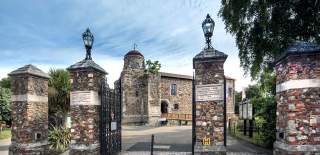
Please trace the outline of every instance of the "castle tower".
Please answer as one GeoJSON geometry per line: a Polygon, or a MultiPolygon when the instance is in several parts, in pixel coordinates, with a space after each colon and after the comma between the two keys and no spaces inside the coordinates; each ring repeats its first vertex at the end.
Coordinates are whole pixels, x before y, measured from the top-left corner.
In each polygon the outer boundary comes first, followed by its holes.
{"type": "Polygon", "coordinates": [[[134,49],[130,51],[125,55],[124,60],[124,65],[123,70],[121,74],[121,79],[122,101],[122,115],[123,117],[122,122],[125,124],[143,124],[147,122],[147,107],[148,109],[146,90],[147,86],[145,73],[145,69],[144,56],[138,51],[134,49]]]}

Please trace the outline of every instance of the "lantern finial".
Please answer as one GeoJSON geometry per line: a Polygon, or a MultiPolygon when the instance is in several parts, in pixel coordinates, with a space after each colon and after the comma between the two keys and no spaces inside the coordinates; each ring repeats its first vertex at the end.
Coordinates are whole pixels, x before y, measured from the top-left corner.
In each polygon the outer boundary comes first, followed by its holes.
{"type": "Polygon", "coordinates": [[[85,32],[82,35],[84,43],[86,50],[86,58],[84,59],[88,60],[92,60],[91,54],[92,44],[93,46],[94,37],[92,33],[91,33],[89,28],[87,28],[85,32]]]}
{"type": "Polygon", "coordinates": [[[203,21],[202,26],[202,30],[203,28],[204,35],[206,39],[207,48],[210,49],[208,48],[212,48],[211,43],[211,37],[212,37],[215,24],[215,23],[212,18],[211,18],[209,14],[207,14],[206,19],[203,21]]]}

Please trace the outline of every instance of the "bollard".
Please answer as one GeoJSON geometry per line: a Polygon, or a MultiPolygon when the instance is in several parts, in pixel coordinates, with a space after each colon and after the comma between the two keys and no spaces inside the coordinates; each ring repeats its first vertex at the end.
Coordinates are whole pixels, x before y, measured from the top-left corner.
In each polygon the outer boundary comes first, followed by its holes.
{"type": "Polygon", "coordinates": [[[236,135],[236,123],[234,121],[234,130],[233,128],[234,131],[234,135],[236,135]]]}
{"type": "Polygon", "coordinates": [[[154,135],[152,133],[151,138],[151,155],[153,155],[153,151],[154,141],[154,135]]]}

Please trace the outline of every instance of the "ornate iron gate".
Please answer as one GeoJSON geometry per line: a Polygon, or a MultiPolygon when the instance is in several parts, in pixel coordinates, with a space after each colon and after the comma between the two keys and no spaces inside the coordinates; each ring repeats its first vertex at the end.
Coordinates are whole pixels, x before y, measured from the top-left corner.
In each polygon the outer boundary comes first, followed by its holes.
{"type": "Polygon", "coordinates": [[[121,150],[121,89],[120,84],[115,84],[115,89],[110,89],[108,84],[107,83],[106,79],[101,80],[101,100],[100,121],[100,154],[103,155],[113,155],[119,153],[121,150]]]}

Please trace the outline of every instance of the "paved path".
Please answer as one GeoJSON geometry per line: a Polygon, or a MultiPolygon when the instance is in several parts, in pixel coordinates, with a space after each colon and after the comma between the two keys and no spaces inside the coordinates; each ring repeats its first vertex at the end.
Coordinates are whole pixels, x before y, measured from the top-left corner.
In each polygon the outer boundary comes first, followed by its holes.
{"type": "Polygon", "coordinates": [[[261,154],[272,155],[272,151],[261,147],[257,146],[245,141],[234,138],[230,136],[227,136],[227,151],[230,152],[237,152],[257,154],[261,154]]]}
{"type": "MultiPolygon", "coordinates": [[[[150,154],[150,147],[151,135],[154,134],[155,136],[155,146],[154,151],[159,152],[155,154],[159,154],[161,150],[163,152],[160,154],[188,154],[191,152],[192,144],[192,136],[191,138],[192,133],[191,126],[184,126],[160,127],[156,128],[141,126],[123,126],[122,140],[123,152],[122,154],[131,154],[129,153],[138,154],[150,154]]],[[[262,148],[241,140],[236,139],[232,137],[228,136],[227,139],[227,150],[229,155],[237,154],[237,155],[241,154],[245,154],[252,155],[258,154],[263,155],[261,154],[271,155],[273,151],[262,148]]]]}
{"type": "Polygon", "coordinates": [[[11,139],[6,139],[4,140],[0,140],[0,155],[8,155],[8,150],[11,143],[11,139]]]}
{"type": "MultiPolygon", "coordinates": [[[[151,135],[154,134],[155,136],[155,146],[154,150],[156,155],[187,155],[191,154],[192,136],[191,126],[185,126],[159,127],[155,128],[143,126],[123,126],[122,137],[122,155],[149,155],[150,147],[151,135]]],[[[227,145],[228,155],[252,155],[261,154],[271,155],[273,151],[262,148],[241,140],[236,139],[232,137],[228,136],[227,139],[227,145]]],[[[8,148],[10,144],[10,138],[5,140],[0,140],[0,155],[8,155],[8,148]]]]}

